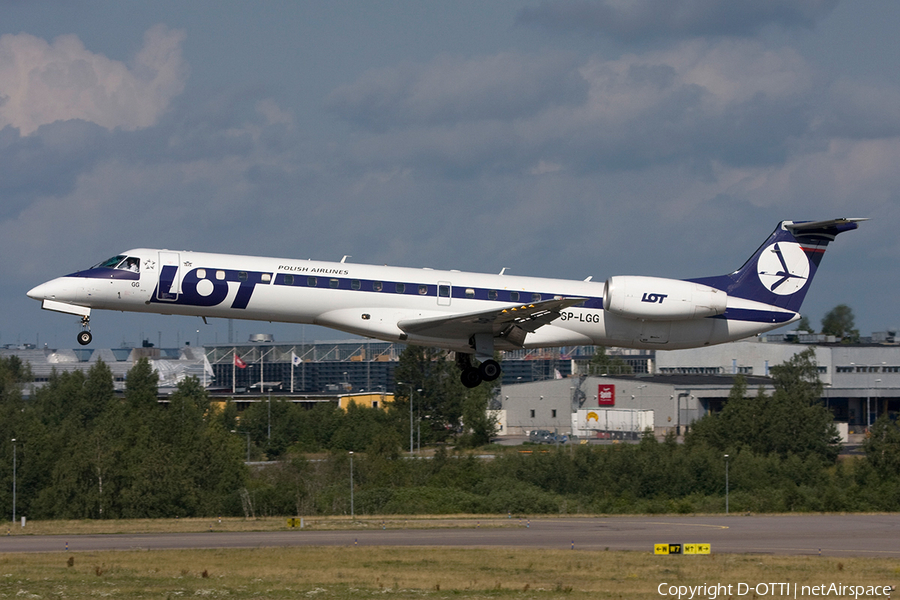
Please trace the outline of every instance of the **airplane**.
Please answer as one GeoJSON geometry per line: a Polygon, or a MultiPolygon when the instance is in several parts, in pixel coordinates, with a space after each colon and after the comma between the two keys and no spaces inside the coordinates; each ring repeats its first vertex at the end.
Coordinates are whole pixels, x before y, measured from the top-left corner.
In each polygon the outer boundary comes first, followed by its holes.
{"type": "Polygon", "coordinates": [[[727,275],[681,280],[640,276],[613,276],[603,282],[566,280],[495,274],[354,264],[317,261],[138,248],[114,256],[90,268],[48,281],[26,292],[29,297],[42,301],[42,309],[81,316],[82,329],[77,338],[82,346],[91,343],[90,319],[92,310],[111,310],[197,316],[207,318],[233,318],[319,325],[370,338],[453,350],[463,384],[470,388],[498,378],[502,372],[493,351],[576,345],[598,345],[660,350],[690,348],[728,342],[763,333],[799,320],[798,312],[826,248],[838,234],[858,228],[859,217],[810,222],[783,221],[741,268],[727,275]]]}

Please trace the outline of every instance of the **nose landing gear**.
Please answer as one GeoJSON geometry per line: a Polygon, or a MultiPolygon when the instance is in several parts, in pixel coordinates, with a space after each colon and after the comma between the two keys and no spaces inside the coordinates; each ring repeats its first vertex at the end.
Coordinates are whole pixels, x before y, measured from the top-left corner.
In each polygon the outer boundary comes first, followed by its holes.
{"type": "Polygon", "coordinates": [[[82,317],[81,322],[82,326],[82,330],[77,336],[77,340],[80,345],[87,345],[91,343],[92,339],[92,335],[90,331],[90,317],[86,315],[82,317]]]}

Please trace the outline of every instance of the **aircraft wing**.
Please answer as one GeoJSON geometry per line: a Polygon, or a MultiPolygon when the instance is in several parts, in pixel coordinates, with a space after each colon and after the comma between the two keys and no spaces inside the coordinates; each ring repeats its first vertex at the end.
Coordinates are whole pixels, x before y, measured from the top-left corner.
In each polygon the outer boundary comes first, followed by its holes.
{"type": "Polygon", "coordinates": [[[477,334],[490,334],[494,336],[503,336],[516,345],[522,345],[526,333],[532,332],[558,318],[563,309],[584,302],[585,298],[567,297],[526,304],[512,305],[490,310],[419,319],[409,319],[400,321],[397,326],[407,333],[431,337],[465,339],[477,334]]]}

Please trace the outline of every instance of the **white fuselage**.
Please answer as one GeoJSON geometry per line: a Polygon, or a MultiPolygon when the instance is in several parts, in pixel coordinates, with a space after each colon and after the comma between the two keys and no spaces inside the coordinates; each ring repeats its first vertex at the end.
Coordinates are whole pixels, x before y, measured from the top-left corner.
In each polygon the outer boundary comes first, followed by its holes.
{"type": "MultiPolygon", "coordinates": [[[[471,335],[426,335],[403,330],[399,323],[515,307],[556,298],[584,298],[583,306],[564,307],[553,321],[527,333],[522,342],[512,345],[498,338],[496,348],[598,345],[661,349],[685,348],[721,343],[768,331],[797,318],[795,314],[740,298],[727,298],[727,308],[773,311],[779,318],[767,320],[730,319],[727,313],[709,317],[652,319],[623,317],[603,308],[604,282],[581,281],[302,260],[135,248],[119,256],[139,259],[139,272],[125,272],[124,268],[93,269],[54,279],[31,290],[28,296],[44,301],[44,308],[81,315],[97,309],[313,324],[372,338],[472,352],[471,335]]],[[[661,285],[675,280],[656,280],[661,285]]]]}

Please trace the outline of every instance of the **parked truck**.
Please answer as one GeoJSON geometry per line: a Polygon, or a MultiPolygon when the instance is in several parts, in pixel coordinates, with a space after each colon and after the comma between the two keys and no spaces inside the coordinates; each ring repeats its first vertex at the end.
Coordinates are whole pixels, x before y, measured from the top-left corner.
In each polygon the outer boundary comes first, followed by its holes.
{"type": "Polygon", "coordinates": [[[597,438],[616,439],[638,439],[648,428],[652,433],[654,426],[654,410],[642,409],[604,409],[596,408],[594,409],[582,409],[572,414],[572,430],[574,435],[581,439],[597,438]]]}

